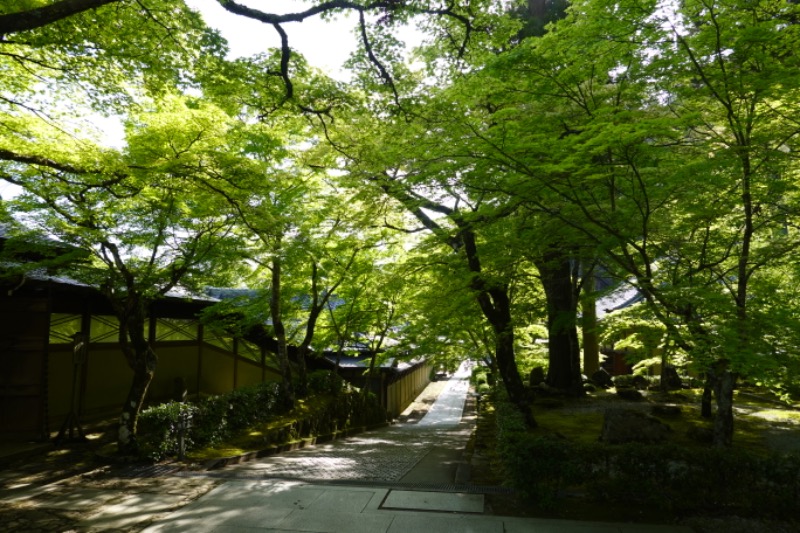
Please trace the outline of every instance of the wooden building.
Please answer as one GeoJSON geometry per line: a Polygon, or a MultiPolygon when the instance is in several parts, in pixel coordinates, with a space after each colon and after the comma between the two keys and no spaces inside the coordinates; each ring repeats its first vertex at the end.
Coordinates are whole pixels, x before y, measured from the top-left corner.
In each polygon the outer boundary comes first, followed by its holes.
{"type": "MultiPolygon", "coordinates": [[[[48,438],[68,415],[74,400],[80,420],[116,416],[130,388],[132,374],[118,345],[118,323],[103,295],[93,288],[70,280],[42,276],[28,278],[22,283],[11,286],[0,283],[0,440],[36,440],[48,438]],[[76,333],[89,340],[82,351],[80,364],[75,363],[76,333]]],[[[154,303],[150,311],[149,338],[160,360],[146,400],[150,405],[176,396],[176,388],[185,389],[190,396],[224,393],[235,388],[280,379],[273,356],[264,349],[246,341],[210,333],[197,319],[198,311],[213,303],[213,299],[193,299],[182,297],[169,297],[154,303]]]]}

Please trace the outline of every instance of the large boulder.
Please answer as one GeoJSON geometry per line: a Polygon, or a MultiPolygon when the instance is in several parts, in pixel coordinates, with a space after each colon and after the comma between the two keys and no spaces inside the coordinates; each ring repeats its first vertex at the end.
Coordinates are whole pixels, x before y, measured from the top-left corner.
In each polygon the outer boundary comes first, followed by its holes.
{"type": "Polygon", "coordinates": [[[668,438],[672,431],[670,426],[643,412],[631,409],[607,408],[604,415],[604,422],[600,440],[612,444],[620,444],[632,442],[647,444],[654,444],[662,442],[668,438]]]}
{"type": "Polygon", "coordinates": [[[644,376],[638,375],[634,375],[632,381],[633,387],[639,390],[646,390],[649,385],[649,381],[644,376]]]}
{"type": "Polygon", "coordinates": [[[613,380],[610,374],[605,370],[605,369],[601,368],[593,373],[591,377],[591,382],[595,385],[604,389],[609,388],[613,385],[613,380]]]}
{"type": "Polygon", "coordinates": [[[644,399],[643,395],[640,391],[633,387],[624,387],[616,386],[616,392],[617,396],[625,400],[632,401],[640,401],[644,399]]]}
{"type": "Polygon", "coordinates": [[[545,374],[543,366],[537,366],[531,369],[529,376],[529,386],[533,387],[538,385],[545,381],[545,374]]]}

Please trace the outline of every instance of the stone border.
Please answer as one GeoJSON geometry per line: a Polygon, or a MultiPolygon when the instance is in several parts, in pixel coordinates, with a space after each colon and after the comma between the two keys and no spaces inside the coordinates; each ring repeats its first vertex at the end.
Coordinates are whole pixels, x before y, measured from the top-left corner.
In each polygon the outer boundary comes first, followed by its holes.
{"type": "Polygon", "coordinates": [[[371,430],[390,426],[389,421],[368,426],[361,426],[333,432],[328,434],[313,437],[301,438],[300,440],[278,445],[272,446],[259,450],[252,451],[238,455],[207,460],[203,465],[203,469],[208,470],[220,469],[226,466],[244,463],[264,457],[295,450],[347,437],[371,430]]]}

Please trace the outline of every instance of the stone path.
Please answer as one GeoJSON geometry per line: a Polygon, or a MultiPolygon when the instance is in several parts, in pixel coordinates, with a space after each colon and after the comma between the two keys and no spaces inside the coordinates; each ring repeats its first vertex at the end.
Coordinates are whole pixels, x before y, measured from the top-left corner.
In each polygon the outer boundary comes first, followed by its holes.
{"type": "MultiPolygon", "coordinates": [[[[433,486],[458,482],[459,466],[464,464],[462,454],[475,421],[461,418],[467,389],[468,368],[464,367],[445,384],[433,384],[434,389],[442,388],[437,400],[421,420],[369,432],[349,438],[206,473],[157,473],[151,478],[127,478],[104,468],[49,483],[30,483],[22,476],[17,483],[6,483],[0,492],[0,531],[33,533],[40,532],[236,532],[399,533],[418,532],[530,533],[692,533],[689,528],[547,520],[493,516],[485,513],[483,495],[433,486]],[[409,483],[425,486],[410,491],[400,486],[409,483]]],[[[12,482],[15,473],[6,471],[6,479],[12,482]]]]}
{"type": "MultiPolygon", "coordinates": [[[[474,424],[473,420],[462,421],[462,414],[469,385],[469,369],[463,365],[451,378],[425,416],[417,424],[402,424],[370,431],[348,438],[265,458],[250,462],[225,468],[225,473],[233,477],[270,477],[308,480],[346,480],[399,481],[429,454],[437,448],[444,448],[455,451],[459,457],[465,448],[474,424]]],[[[436,472],[431,472],[431,480],[437,480],[436,472]]]]}

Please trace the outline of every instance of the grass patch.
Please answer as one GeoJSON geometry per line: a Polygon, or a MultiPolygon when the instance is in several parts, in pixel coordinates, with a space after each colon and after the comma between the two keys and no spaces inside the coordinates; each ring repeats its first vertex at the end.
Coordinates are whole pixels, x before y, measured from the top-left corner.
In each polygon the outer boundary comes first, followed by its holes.
{"type": "MultiPolygon", "coordinates": [[[[707,443],[699,442],[690,436],[698,429],[713,429],[713,419],[705,419],[700,416],[700,401],[703,390],[693,389],[667,394],[650,392],[646,400],[639,402],[628,402],[617,397],[612,390],[599,391],[578,399],[560,398],[557,402],[551,398],[537,399],[533,404],[534,415],[540,426],[529,433],[535,436],[559,436],[580,444],[589,444],[597,441],[601,435],[606,408],[624,408],[641,409],[650,414],[651,405],[664,403],[679,406],[682,414],[675,416],[656,416],[673,430],[665,443],[688,448],[703,449],[708,447],[707,443]]],[[[734,427],[733,449],[742,450],[762,455],[770,452],[765,433],[777,429],[776,424],[800,424],[800,411],[776,408],[774,402],[753,399],[750,395],[741,395],[734,404],[738,412],[735,418],[734,427]]]]}
{"type": "Polygon", "coordinates": [[[537,399],[532,407],[540,427],[527,431],[520,423],[521,416],[500,394],[486,405],[478,424],[494,424],[494,431],[479,427],[476,440],[485,471],[477,473],[483,479],[497,478],[518,490],[517,497],[503,500],[489,499],[496,510],[516,515],[653,522],[670,521],[676,516],[694,516],[707,512],[732,513],[741,516],[769,517],[784,519],[795,514],[800,496],[800,456],[797,448],[788,447],[783,450],[774,447],[775,442],[786,444],[797,429],[795,411],[776,409],[774,402],[753,401],[747,396],[741,396],[736,406],[734,445],[726,449],[715,448],[709,443],[698,442],[688,435],[693,427],[711,428],[713,421],[700,418],[699,391],[684,391],[667,395],[652,393],[643,401],[627,402],[606,391],[582,399],[554,398],[537,399]],[[606,408],[631,408],[650,413],[652,404],[679,405],[681,414],[656,416],[674,430],[663,444],[610,444],[598,442],[606,408]]]}

